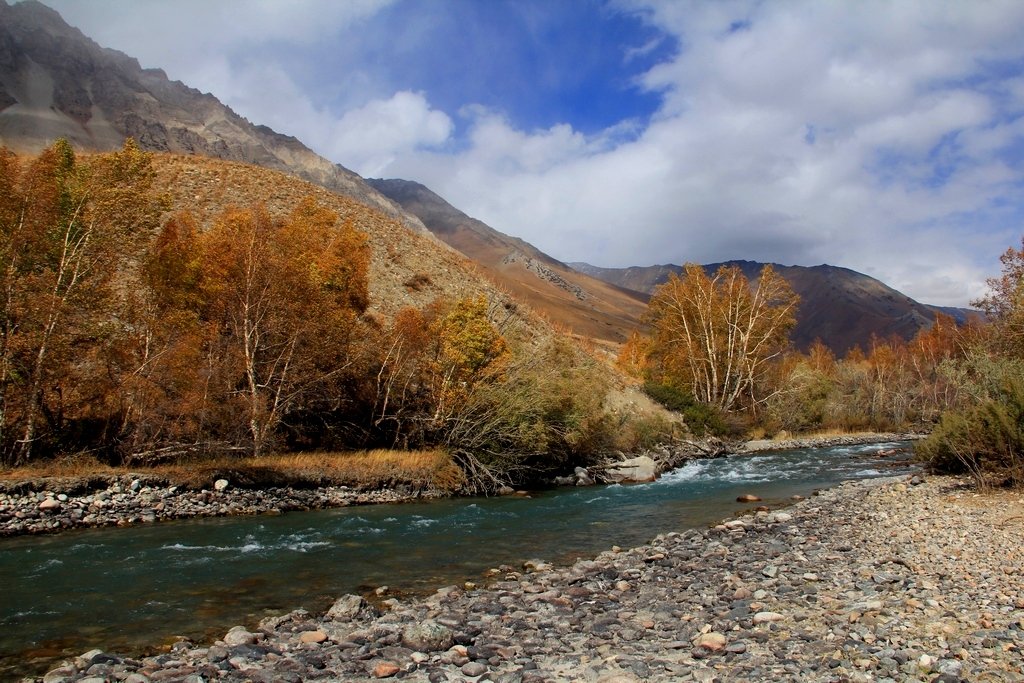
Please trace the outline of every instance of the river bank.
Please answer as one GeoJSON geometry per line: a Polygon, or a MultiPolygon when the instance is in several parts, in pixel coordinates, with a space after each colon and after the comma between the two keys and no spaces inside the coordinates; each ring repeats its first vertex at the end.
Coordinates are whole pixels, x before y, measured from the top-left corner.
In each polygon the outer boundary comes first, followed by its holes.
{"type": "Polygon", "coordinates": [[[258,629],[234,628],[209,647],[179,641],[168,654],[133,660],[93,650],[46,675],[50,683],[81,680],[172,681],[224,680],[229,681],[375,680],[396,676],[411,681],[491,681],[782,680],[822,681],[915,680],[1024,681],[1024,551],[1020,543],[1022,493],[999,492],[980,496],[956,478],[900,478],[849,482],[778,511],[752,513],[709,528],[661,535],[649,544],[626,550],[615,549],[562,568],[537,560],[522,568],[496,567],[491,585],[448,587],[423,600],[384,600],[382,614],[357,596],[344,596],[323,616],[300,611],[262,621],[258,629]]]}
{"type": "MultiPolygon", "coordinates": [[[[275,514],[292,511],[315,510],[367,504],[406,502],[450,496],[451,492],[407,486],[372,489],[339,485],[313,486],[255,486],[229,478],[210,477],[209,485],[197,488],[176,484],[168,478],[147,473],[127,471],[123,473],[72,477],[34,477],[29,479],[0,481],[0,537],[59,532],[76,528],[132,525],[179,519],[233,515],[275,514]]],[[[684,442],[673,446],[660,446],[636,456],[649,461],[650,467],[659,474],[681,466],[691,459],[726,453],[737,455],[777,450],[900,441],[916,438],[914,434],[861,434],[819,436],[799,439],[706,444],[684,442]]],[[[561,484],[594,483],[596,477],[585,471],[580,476],[565,478],[561,484]]]]}

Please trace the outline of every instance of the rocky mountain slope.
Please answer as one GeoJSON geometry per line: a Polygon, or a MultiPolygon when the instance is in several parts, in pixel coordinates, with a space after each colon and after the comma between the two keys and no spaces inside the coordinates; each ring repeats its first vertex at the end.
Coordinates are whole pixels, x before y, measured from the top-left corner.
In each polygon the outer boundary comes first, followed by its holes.
{"type": "Polygon", "coordinates": [[[404,306],[424,307],[441,296],[451,299],[483,295],[507,310],[522,313],[514,316],[539,333],[541,325],[536,319],[498,288],[477,276],[475,266],[464,257],[440,244],[428,234],[410,231],[399,221],[360,202],[299,178],[258,166],[197,156],[156,154],[154,158],[158,188],[168,196],[172,211],[187,210],[193,213],[201,225],[207,225],[228,206],[248,206],[258,199],[272,216],[286,216],[305,196],[312,196],[321,204],[335,211],[341,221],[348,221],[368,235],[372,247],[369,280],[371,305],[370,312],[388,318],[404,306]]]}
{"type": "Polygon", "coordinates": [[[106,151],[119,148],[126,137],[133,137],[143,149],[205,156],[253,164],[287,172],[350,197],[400,220],[408,227],[422,231],[423,225],[366,184],[360,176],[318,155],[296,139],[247,121],[214,97],[167,78],[161,69],[142,69],[137,60],[115,50],[103,48],[67,23],[55,11],[34,0],[9,5],[0,0],[0,144],[17,151],[35,153],[61,136],[83,150],[106,151]]]}
{"type": "MultiPolygon", "coordinates": [[[[828,265],[809,267],[772,264],[776,271],[786,279],[801,298],[796,327],[792,334],[794,345],[804,350],[817,338],[840,356],[856,345],[866,350],[872,336],[887,337],[894,335],[909,339],[933,323],[936,312],[954,316],[961,324],[975,312],[963,309],[941,308],[919,303],[876,279],[849,269],[828,265]]],[[[595,267],[585,263],[571,263],[572,268],[619,286],[650,294],[672,274],[682,272],[682,266],[670,264],[616,269],[595,267]]],[[[728,265],[738,265],[748,279],[755,280],[764,264],[750,261],[730,261],[728,265]]],[[[722,263],[703,266],[710,272],[715,271],[722,263]]]]}
{"type": "Polygon", "coordinates": [[[567,326],[575,333],[592,339],[621,342],[637,327],[646,304],[647,296],[605,282],[576,271],[524,241],[500,232],[460,211],[422,184],[398,179],[368,179],[369,184],[420,219],[433,234],[478,264],[490,278],[549,318],[567,326]]]}
{"type": "MultiPolygon", "coordinates": [[[[442,241],[475,262],[480,268],[469,277],[478,278],[481,273],[513,296],[578,335],[614,344],[640,324],[647,296],[678,265],[608,270],[559,262],[524,241],[499,232],[459,211],[422,185],[402,180],[368,181],[318,155],[296,139],[247,121],[215,98],[168,78],[160,69],[143,69],[134,58],[102,47],[62,20],[59,14],[35,0],[10,5],[0,0],[0,145],[32,154],[62,136],[84,151],[118,149],[126,137],[134,137],[145,150],[219,158],[285,172],[377,210],[442,249],[442,241]]],[[[912,300],[872,278],[841,268],[822,266],[813,268],[779,267],[803,299],[794,342],[803,349],[817,337],[841,354],[856,344],[865,345],[873,334],[910,337],[933,320],[935,309],[912,300]]],[[[761,264],[739,262],[749,276],[757,273],[761,264]]],[[[444,276],[424,270],[422,276],[440,283],[444,276]]],[[[394,242],[386,253],[405,254],[394,242]]],[[[941,309],[963,318],[963,311],[941,309]]]]}

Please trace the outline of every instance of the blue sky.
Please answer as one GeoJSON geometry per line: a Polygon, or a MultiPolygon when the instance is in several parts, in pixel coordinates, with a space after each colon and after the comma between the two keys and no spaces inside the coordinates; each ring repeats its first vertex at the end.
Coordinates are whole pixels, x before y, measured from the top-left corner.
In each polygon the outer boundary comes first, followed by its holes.
{"type": "Polygon", "coordinates": [[[984,291],[984,278],[997,274],[999,253],[1020,243],[1024,221],[1024,4],[1016,0],[715,1],[657,0],[220,0],[53,0],[50,4],[88,35],[217,97],[251,120],[296,136],[321,154],[366,176],[406,178],[423,182],[459,208],[505,232],[524,238],[557,258],[614,266],[749,259],[803,265],[827,262],[866,272],[926,303],[964,305],[984,291]]]}

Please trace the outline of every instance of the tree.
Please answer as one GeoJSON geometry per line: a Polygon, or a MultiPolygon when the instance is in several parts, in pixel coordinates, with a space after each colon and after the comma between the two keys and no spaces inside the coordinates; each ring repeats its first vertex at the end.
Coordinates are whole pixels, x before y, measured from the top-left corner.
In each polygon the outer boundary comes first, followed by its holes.
{"type": "Polygon", "coordinates": [[[199,229],[193,216],[186,211],[170,216],[152,243],[140,264],[139,287],[129,294],[130,299],[124,319],[127,325],[121,341],[119,403],[117,408],[121,416],[118,447],[129,460],[152,460],[154,456],[203,449],[203,442],[211,423],[211,411],[219,402],[211,393],[212,368],[219,366],[222,355],[208,341],[216,337],[216,328],[201,316],[206,297],[199,245],[199,229]]]}
{"type": "Polygon", "coordinates": [[[1021,249],[1008,248],[1000,258],[1002,265],[1002,273],[1000,277],[987,279],[987,284],[990,290],[988,295],[971,303],[985,313],[994,330],[992,341],[998,352],[1024,358],[1024,239],[1023,237],[1021,249]]]}
{"type": "Polygon", "coordinates": [[[651,353],[664,379],[691,392],[696,400],[730,411],[744,401],[753,409],[767,398],[758,394],[759,384],[770,362],[781,355],[788,344],[788,333],[794,324],[798,298],[787,283],[770,265],[763,268],[756,283],[752,285],[737,266],[722,266],[711,276],[699,265],[687,264],[681,277],[673,274],[652,296],[647,315],[653,331],[651,353]]]}
{"type": "Polygon", "coordinates": [[[59,430],[65,417],[68,398],[89,388],[74,378],[83,371],[95,369],[95,364],[82,364],[110,328],[112,308],[118,300],[115,285],[123,264],[137,255],[137,248],[156,227],[161,207],[152,190],[153,173],[150,158],[129,139],[121,151],[78,160],[68,142],[60,140],[25,166],[5,152],[0,167],[0,245],[0,274],[2,281],[0,356],[0,442],[16,464],[30,459],[44,422],[59,430]]]}
{"type": "Polygon", "coordinates": [[[360,317],[369,303],[368,286],[369,248],[366,235],[308,197],[284,220],[272,218],[263,207],[226,209],[205,232],[199,233],[190,215],[178,215],[169,220],[153,243],[144,265],[146,312],[139,326],[137,382],[126,403],[135,406],[137,443],[186,436],[246,444],[254,456],[265,454],[288,416],[331,409],[344,389],[337,381],[351,365],[360,317]]]}

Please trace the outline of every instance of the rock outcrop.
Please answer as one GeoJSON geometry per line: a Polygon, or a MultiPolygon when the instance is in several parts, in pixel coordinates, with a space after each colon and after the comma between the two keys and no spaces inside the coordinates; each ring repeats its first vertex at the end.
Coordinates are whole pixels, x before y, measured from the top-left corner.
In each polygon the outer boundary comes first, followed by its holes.
{"type": "Polygon", "coordinates": [[[354,199],[399,220],[414,231],[427,232],[421,221],[368,185],[359,175],[316,154],[299,140],[246,120],[213,96],[169,79],[161,69],[143,69],[137,60],[115,50],[103,48],[63,20],[57,12],[34,0],[9,5],[0,0],[0,143],[18,151],[35,153],[62,136],[84,150],[104,151],[119,148],[126,137],[133,137],[144,150],[200,155],[253,164],[287,172],[354,199]]]}

